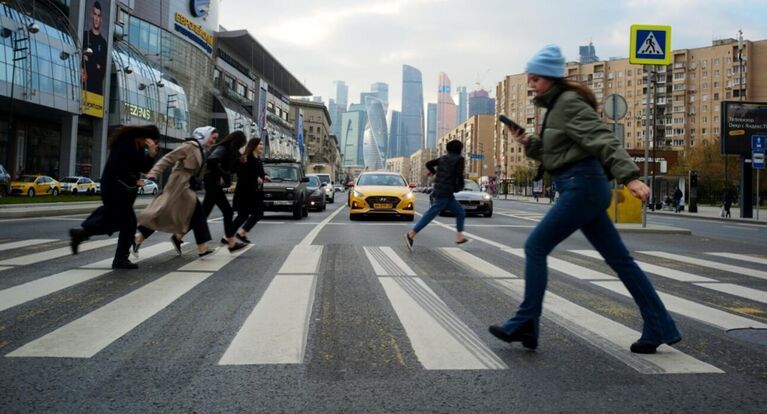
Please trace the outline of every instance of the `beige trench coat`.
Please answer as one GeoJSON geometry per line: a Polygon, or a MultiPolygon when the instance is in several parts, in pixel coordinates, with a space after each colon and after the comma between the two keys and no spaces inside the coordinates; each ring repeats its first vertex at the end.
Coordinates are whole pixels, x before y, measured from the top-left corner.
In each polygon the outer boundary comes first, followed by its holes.
{"type": "Polygon", "coordinates": [[[199,148],[199,144],[195,141],[186,141],[176,149],[164,156],[161,160],[157,162],[147,176],[158,178],[166,169],[173,166],[169,179],[162,192],[139,214],[138,224],[154,230],[170,233],[184,233],[188,231],[191,219],[198,200],[195,192],[189,188],[190,177],[196,174],[204,161],[199,148]]]}

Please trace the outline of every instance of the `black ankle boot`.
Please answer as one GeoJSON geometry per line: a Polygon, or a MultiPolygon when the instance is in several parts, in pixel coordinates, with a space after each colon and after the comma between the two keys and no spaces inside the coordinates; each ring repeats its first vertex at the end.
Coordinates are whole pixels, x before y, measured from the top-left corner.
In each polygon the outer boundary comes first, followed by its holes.
{"type": "Polygon", "coordinates": [[[78,254],[79,245],[84,241],[89,239],[89,234],[84,229],[80,228],[73,228],[69,230],[70,239],[71,240],[70,244],[73,256],[78,254]]]}
{"type": "Polygon", "coordinates": [[[134,263],[132,263],[127,257],[123,257],[121,258],[115,258],[112,263],[112,269],[138,269],[138,265],[134,263]]]}
{"type": "Polygon", "coordinates": [[[488,328],[490,333],[497,338],[506,342],[521,342],[524,347],[530,349],[537,349],[538,341],[535,329],[535,323],[532,319],[528,321],[519,326],[516,330],[510,332],[506,330],[504,326],[500,324],[492,325],[488,328]]]}
{"type": "Polygon", "coordinates": [[[657,342],[641,339],[640,339],[630,345],[630,350],[632,353],[645,354],[654,354],[659,346],[664,343],[670,345],[676,344],[681,341],[681,336],[673,339],[666,342],[657,342]]]}

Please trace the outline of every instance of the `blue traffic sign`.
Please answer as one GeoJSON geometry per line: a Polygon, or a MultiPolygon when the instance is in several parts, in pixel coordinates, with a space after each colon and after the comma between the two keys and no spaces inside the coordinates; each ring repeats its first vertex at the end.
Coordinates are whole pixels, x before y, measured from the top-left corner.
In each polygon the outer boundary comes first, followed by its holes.
{"type": "Polygon", "coordinates": [[[484,160],[484,155],[480,153],[469,153],[469,158],[475,160],[484,160]]]}
{"type": "Polygon", "coordinates": [[[765,156],[764,152],[754,152],[752,155],[752,169],[764,169],[765,165],[765,164],[764,160],[765,156]]]}
{"type": "Polygon", "coordinates": [[[631,64],[663,65],[667,65],[671,63],[671,26],[647,25],[632,25],[630,36],[630,54],[629,59],[631,64]]]}
{"type": "Polygon", "coordinates": [[[767,146],[767,135],[751,135],[751,142],[752,152],[759,152],[764,153],[767,146]]]}

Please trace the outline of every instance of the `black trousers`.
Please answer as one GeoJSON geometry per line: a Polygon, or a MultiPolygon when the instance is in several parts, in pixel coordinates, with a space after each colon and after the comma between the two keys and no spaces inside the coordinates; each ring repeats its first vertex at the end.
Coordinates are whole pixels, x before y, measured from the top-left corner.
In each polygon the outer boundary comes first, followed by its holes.
{"type": "Polygon", "coordinates": [[[256,223],[262,219],[264,214],[263,203],[263,193],[259,191],[252,195],[252,198],[242,203],[247,203],[244,208],[239,208],[237,216],[233,223],[235,231],[241,227],[248,233],[256,224],[256,223]]]}
{"type": "Polygon", "coordinates": [[[88,235],[110,235],[115,232],[119,231],[117,246],[115,254],[115,259],[126,258],[128,257],[130,247],[133,242],[133,235],[135,231],[137,222],[136,216],[131,202],[127,203],[112,203],[106,204],[96,209],[81,225],[88,235]]]}
{"type": "Polygon", "coordinates": [[[233,223],[233,218],[234,212],[221,186],[208,184],[206,182],[206,193],[202,204],[206,220],[210,214],[214,205],[217,206],[222,213],[225,235],[228,238],[233,237],[236,230],[233,223]]]}
{"type": "MultiPolygon", "coordinates": [[[[190,227],[194,235],[196,244],[202,244],[211,240],[210,232],[207,224],[207,220],[202,207],[199,201],[197,201],[193,214],[190,221],[190,227]]],[[[142,236],[146,239],[153,234],[155,230],[139,225],[138,229],[142,236]]]]}

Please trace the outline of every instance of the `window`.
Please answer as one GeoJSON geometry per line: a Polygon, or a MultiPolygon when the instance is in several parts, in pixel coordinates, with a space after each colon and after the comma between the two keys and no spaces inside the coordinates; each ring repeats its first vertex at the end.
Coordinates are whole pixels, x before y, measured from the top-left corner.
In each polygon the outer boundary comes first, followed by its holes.
{"type": "Polygon", "coordinates": [[[720,70],[716,69],[715,71],[714,69],[714,77],[718,77],[716,78],[720,77],[720,70]]]}
{"type": "Polygon", "coordinates": [[[702,74],[702,78],[706,78],[708,77],[708,73],[707,71],[703,71],[702,74]]]}
{"type": "Polygon", "coordinates": [[[713,99],[716,101],[720,100],[720,94],[718,93],[714,93],[713,95],[713,99]]]}
{"type": "Polygon", "coordinates": [[[215,85],[218,85],[221,75],[221,71],[217,68],[214,69],[213,80],[215,85]]]}
{"type": "Polygon", "coordinates": [[[235,86],[236,82],[234,78],[228,75],[225,75],[225,84],[227,88],[228,89],[233,91],[234,89],[235,91],[235,86]]]}

